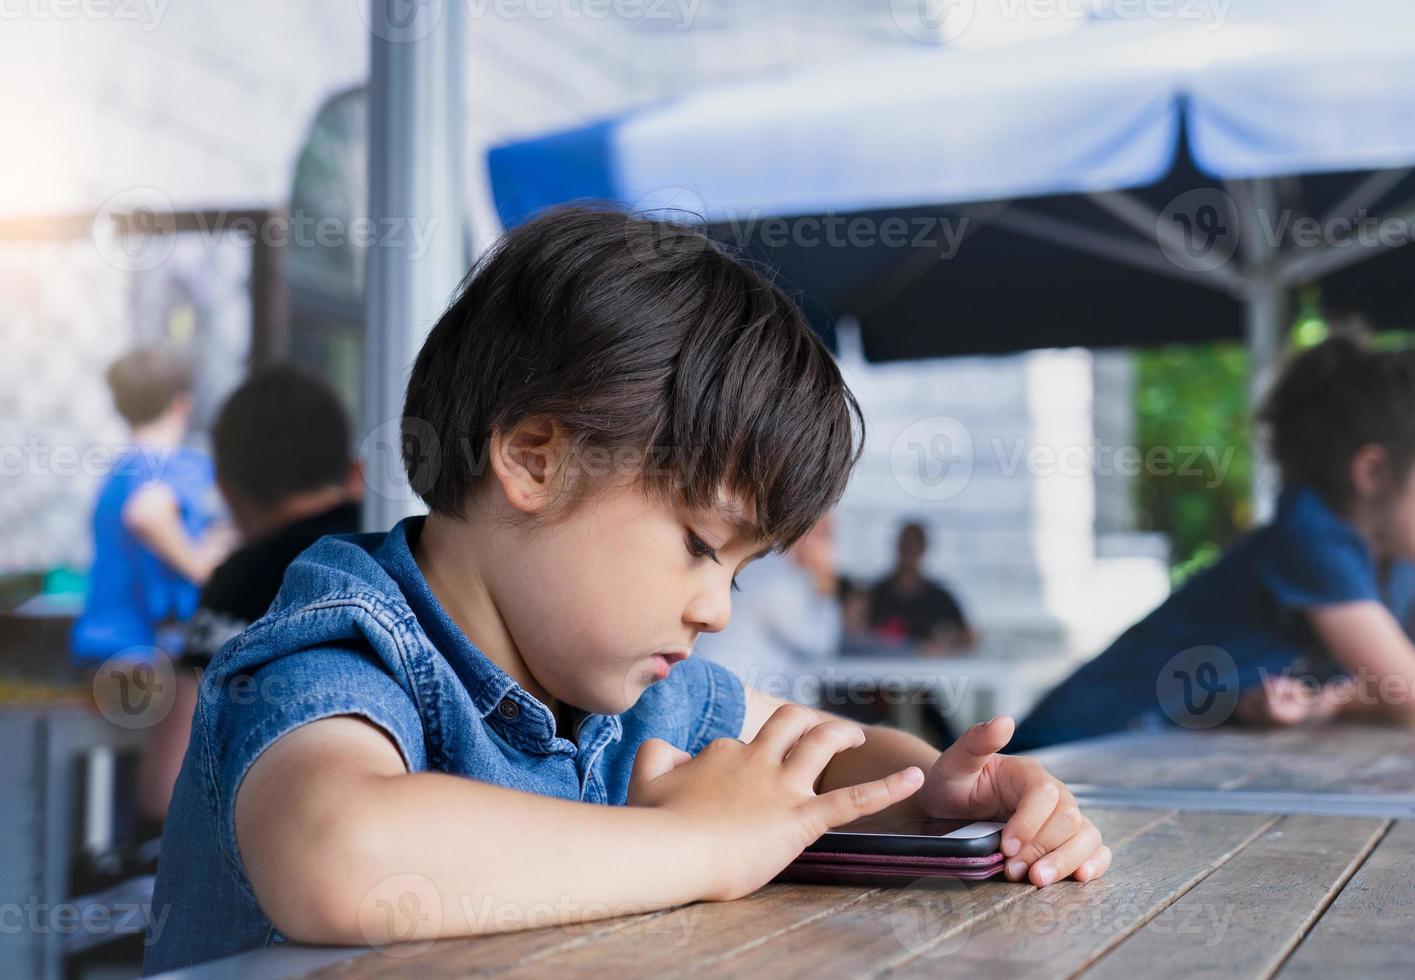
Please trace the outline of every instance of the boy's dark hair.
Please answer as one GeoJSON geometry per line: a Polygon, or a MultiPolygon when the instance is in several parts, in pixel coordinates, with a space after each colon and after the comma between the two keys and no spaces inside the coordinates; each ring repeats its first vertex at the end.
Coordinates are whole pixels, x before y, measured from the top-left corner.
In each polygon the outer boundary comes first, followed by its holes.
{"type": "Polygon", "coordinates": [[[161,416],[178,396],[190,393],[193,387],[192,369],[186,359],[168,348],[154,346],[135,349],[122,356],[107,369],[105,376],[117,410],[130,426],[140,426],[161,416]]]}
{"type": "Polygon", "coordinates": [[[782,291],[695,229],[607,208],[564,207],[550,210],[509,232],[469,273],[456,298],[432,330],[415,362],[403,412],[403,455],[410,482],[432,511],[457,516],[484,472],[490,435],[542,414],[558,419],[570,436],[577,465],[564,497],[571,505],[588,494],[594,459],[619,461],[616,475],[634,475],[645,491],[675,505],[711,510],[722,487],[753,505],[760,530],[778,551],[787,548],[838,500],[862,449],[863,418],[830,353],[782,291]]]}
{"type": "Polygon", "coordinates": [[[1344,512],[1352,502],[1349,464],[1360,447],[1374,443],[1386,448],[1393,474],[1401,478],[1415,461],[1415,349],[1380,350],[1358,336],[1335,336],[1291,359],[1262,405],[1259,418],[1268,428],[1270,450],[1280,468],[1284,485],[1304,484],[1316,489],[1331,507],[1344,512]]]}
{"type": "Polygon", "coordinates": [[[257,371],[241,384],[223,404],[212,430],[212,446],[216,472],[223,483],[258,505],[273,506],[297,493],[341,485],[348,479],[350,460],[350,423],[338,396],[322,380],[290,366],[276,366],[257,371]]]}

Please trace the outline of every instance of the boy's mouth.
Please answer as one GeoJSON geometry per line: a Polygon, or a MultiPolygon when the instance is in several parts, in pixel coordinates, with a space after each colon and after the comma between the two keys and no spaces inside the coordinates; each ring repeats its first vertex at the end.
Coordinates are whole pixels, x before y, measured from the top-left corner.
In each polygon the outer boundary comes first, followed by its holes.
{"type": "Polygon", "coordinates": [[[650,659],[654,663],[659,679],[667,677],[673,665],[687,658],[691,651],[683,648],[671,648],[654,653],[650,659]]]}

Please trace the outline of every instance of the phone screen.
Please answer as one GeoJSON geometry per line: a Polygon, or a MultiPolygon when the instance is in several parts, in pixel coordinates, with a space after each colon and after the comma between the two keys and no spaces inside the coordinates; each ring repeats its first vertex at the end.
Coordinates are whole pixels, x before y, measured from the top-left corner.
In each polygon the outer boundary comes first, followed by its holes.
{"type": "Polygon", "coordinates": [[[1000,850],[1002,823],[951,819],[873,816],[860,819],[825,833],[805,850],[812,851],[864,854],[951,857],[974,857],[994,854],[1000,850]]]}
{"type": "Polygon", "coordinates": [[[1001,823],[946,819],[891,817],[866,817],[834,829],[831,833],[881,834],[960,839],[969,839],[989,836],[1000,831],[1004,827],[1001,823]]]}

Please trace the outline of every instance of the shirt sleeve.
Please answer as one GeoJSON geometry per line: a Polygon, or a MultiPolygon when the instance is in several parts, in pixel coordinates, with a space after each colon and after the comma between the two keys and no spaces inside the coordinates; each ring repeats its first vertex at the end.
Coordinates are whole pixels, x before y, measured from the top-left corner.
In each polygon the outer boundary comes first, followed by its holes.
{"type": "Polygon", "coordinates": [[[1348,528],[1311,522],[1274,528],[1257,563],[1258,577],[1280,608],[1299,609],[1339,603],[1368,600],[1381,601],[1381,595],[1374,566],[1364,543],[1348,528]]]}
{"type": "Polygon", "coordinates": [[[216,823],[217,841],[225,859],[247,880],[235,837],[235,799],[241,783],[252,765],[271,744],[298,727],[330,716],[349,715],[360,716],[384,731],[397,747],[410,772],[428,768],[422,725],[412,697],[371,656],[351,650],[328,646],[309,648],[271,660],[250,673],[234,674],[218,669],[205,674],[199,695],[197,727],[207,762],[205,767],[216,823]]]}

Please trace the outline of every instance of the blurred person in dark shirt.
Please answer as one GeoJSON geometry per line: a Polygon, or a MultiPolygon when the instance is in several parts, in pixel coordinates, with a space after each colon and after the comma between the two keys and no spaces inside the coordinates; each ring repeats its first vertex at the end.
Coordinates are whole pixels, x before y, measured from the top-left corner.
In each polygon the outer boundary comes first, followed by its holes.
{"type": "Polygon", "coordinates": [[[924,576],[921,563],[927,547],[927,538],[923,526],[912,521],[901,528],[898,536],[896,564],[893,570],[869,590],[868,623],[870,631],[876,639],[893,643],[910,644],[921,654],[945,654],[957,652],[975,646],[976,637],[956,599],[946,588],[924,576]]]}
{"type": "MultiPolygon", "coordinates": [[[[254,373],[225,402],[211,432],[216,481],[243,542],[207,577],[186,630],[176,670],[176,693],[172,708],[153,733],[159,762],[145,774],[147,796],[162,798],[164,814],[188,745],[199,677],[225,643],[266,612],[279,589],[288,565],[304,550],[325,535],[358,532],[363,480],[360,464],[352,457],[350,422],[337,396],[323,381],[291,367],[277,366],[254,373]]],[[[138,843],[129,871],[144,871],[157,854],[152,840],[138,843]]],[[[140,831],[144,838],[158,836],[161,825],[148,819],[140,831]]]]}
{"type": "Polygon", "coordinates": [[[277,366],[254,374],[231,395],[212,430],[217,483],[245,543],[214,571],[203,590],[188,630],[182,661],[197,670],[206,667],[222,645],[264,614],[277,594],[286,569],[297,555],[325,535],[358,532],[363,480],[360,464],[351,455],[350,422],[336,394],[321,380],[291,367],[277,366]]]}

